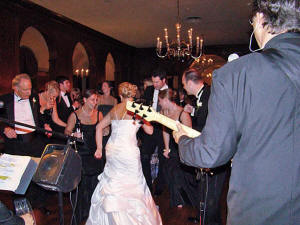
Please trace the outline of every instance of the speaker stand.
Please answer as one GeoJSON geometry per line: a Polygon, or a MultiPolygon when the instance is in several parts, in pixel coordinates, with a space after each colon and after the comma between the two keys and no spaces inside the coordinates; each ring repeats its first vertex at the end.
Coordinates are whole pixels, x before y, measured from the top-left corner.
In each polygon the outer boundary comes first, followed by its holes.
{"type": "Polygon", "coordinates": [[[60,225],[64,225],[64,219],[63,204],[63,193],[60,191],[58,191],[58,197],[59,209],[59,213],[60,225]]]}

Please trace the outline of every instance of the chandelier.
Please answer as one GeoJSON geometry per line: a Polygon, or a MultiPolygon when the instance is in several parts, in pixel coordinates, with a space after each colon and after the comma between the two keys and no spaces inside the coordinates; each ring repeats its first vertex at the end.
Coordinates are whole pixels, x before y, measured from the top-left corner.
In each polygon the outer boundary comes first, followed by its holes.
{"type": "Polygon", "coordinates": [[[203,38],[196,37],[196,44],[197,45],[193,46],[193,30],[191,27],[188,31],[188,42],[187,42],[182,39],[180,34],[181,28],[179,13],[179,0],[177,0],[177,22],[175,26],[176,28],[176,40],[169,42],[168,32],[167,28],[164,28],[165,48],[166,49],[164,53],[163,54],[162,47],[162,42],[160,38],[161,37],[157,37],[156,53],[158,57],[162,58],[166,58],[166,57],[170,58],[172,57],[180,59],[184,59],[186,57],[191,57],[195,60],[197,60],[201,57],[203,49],[203,38]]]}

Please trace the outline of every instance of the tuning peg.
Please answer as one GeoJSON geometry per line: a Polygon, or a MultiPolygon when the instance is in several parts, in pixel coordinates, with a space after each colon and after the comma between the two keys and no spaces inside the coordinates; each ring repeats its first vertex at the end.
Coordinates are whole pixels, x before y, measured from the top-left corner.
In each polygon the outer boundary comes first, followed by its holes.
{"type": "Polygon", "coordinates": [[[136,107],[135,102],[132,102],[132,108],[135,108],[136,107]]]}
{"type": "Polygon", "coordinates": [[[147,110],[148,112],[152,112],[150,106],[151,108],[150,104],[147,110]]]}
{"type": "Polygon", "coordinates": [[[140,110],[144,110],[143,105],[143,103],[141,103],[139,108],[140,110]]]}

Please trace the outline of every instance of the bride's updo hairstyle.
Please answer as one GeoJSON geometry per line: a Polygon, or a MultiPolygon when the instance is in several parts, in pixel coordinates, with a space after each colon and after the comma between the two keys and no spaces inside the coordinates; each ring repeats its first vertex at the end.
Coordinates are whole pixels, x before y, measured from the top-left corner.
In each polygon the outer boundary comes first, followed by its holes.
{"type": "Polygon", "coordinates": [[[124,82],[120,84],[118,89],[119,95],[123,97],[124,98],[131,98],[135,97],[137,90],[137,86],[132,84],[128,82],[124,82]]]}

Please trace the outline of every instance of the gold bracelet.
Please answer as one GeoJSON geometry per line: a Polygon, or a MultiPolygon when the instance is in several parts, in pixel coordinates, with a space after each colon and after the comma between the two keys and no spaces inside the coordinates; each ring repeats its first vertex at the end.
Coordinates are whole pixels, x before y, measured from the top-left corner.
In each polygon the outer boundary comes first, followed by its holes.
{"type": "Polygon", "coordinates": [[[166,150],[168,149],[164,149],[163,152],[167,152],[170,153],[171,149],[166,150]]]}

